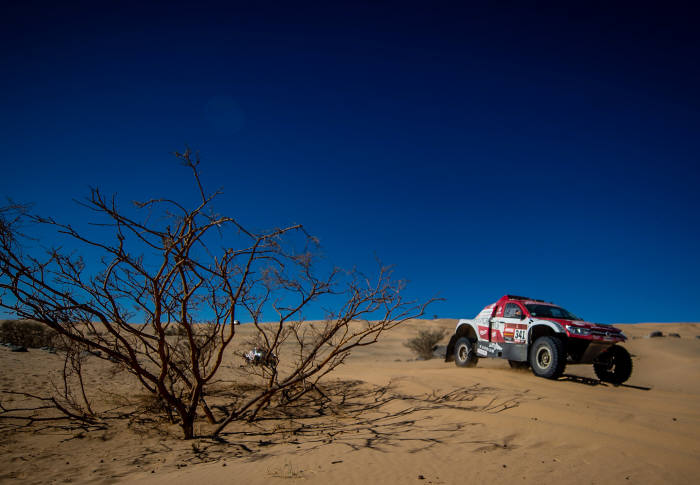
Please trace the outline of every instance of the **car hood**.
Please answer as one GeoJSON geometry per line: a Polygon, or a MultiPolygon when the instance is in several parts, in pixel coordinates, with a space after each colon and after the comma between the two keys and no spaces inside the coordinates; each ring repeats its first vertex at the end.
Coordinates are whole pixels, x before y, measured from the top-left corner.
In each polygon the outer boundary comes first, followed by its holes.
{"type": "Polygon", "coordinates": [[[606,324],[597,323],[589,322],[581,320],[559,319],[555,318],[542,318],[539,320],[547,320],[552,321],[564,326],[569,325],[573,325],[587,328],[592,330],[596,330],[602,332],[608,332],[612,334],[621,334],[622,330],[612,325],[606,324]]]}

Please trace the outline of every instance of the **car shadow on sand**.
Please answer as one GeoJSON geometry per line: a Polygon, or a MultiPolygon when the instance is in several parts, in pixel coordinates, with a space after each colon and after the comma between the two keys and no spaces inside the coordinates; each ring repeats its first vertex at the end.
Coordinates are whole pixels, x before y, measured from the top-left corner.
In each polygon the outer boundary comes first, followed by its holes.
{"type": "Polygon", "coordinates": [[[561,381],[566,381],[573,382],[590,386],[601,386],[606,387],[610,386],[615,387],[622,387],[646,391],[653,389],[650,387],[640,386],[625,384],[621,384],[615,385],[610,383],[604,382],[598,379],[591,378],[569,374],[564,374],[558,379],[561,381]]]}

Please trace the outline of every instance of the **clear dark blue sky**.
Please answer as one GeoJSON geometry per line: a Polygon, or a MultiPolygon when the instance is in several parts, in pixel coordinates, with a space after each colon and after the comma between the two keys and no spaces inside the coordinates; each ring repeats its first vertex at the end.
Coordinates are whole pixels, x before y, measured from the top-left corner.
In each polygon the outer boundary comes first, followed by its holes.
{"type": "Polygon", "coordinates": [[[35,204],[35,211],[69,221],[86,217],[70,199],[86,195],[93,184],[125,201],[161,195],[196,196],[189,174],[169,154],[188,145],[201,153],[204,184],[225,189],[217,207],[257,229],[299,222],[320,238],[329,261],[371,270],[375,254],[411,282],[409,294],[419,297],[441,296],[447,299],[428,310],[442,317],[473,317],[483,306],[510,292],[554,301],[593,321],[700,321],[700,111],[699,16],[688,7],[578,2],[580,6],[527,8],[506,3],[477,8],[430,2],[398,3],[196,2],[16,2],[0,6],[0,145],[2,152],[0,194],[35,204]]]}

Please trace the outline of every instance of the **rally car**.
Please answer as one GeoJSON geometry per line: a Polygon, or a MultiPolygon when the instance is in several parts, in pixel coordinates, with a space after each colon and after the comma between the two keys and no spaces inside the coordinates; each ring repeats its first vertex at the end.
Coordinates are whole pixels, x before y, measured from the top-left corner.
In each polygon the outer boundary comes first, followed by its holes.
{"type": "Polygon", "coordinates": [[[446,361],[454,360],[456,365],[462,367],[474,367],[480,357],[500,358],[507,359],[512,367],[519,368],[530,367],[535,375],[546,378],[555,379],[562,375],[567,364],[593,364],[595,373],[601,381],[620,384],[629,379],[632,371],[632,361],[629,353],[619,344],[627,340],[621,330],[611,325],[586,322],[564,309],[552,303],[514,295],[505,295],[496,302],[487,306],[473,319],[460,319],[447,347],[446,361]]]}

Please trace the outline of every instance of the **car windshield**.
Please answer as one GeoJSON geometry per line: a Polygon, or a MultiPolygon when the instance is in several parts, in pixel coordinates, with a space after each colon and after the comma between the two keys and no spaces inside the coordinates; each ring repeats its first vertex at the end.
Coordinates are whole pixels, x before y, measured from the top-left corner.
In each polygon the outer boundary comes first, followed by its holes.
{"type": "Polygon", "coordinates": [[[536,304],[527,304],[525,305],[532,317],[544,317],[574,320],[580,320],[580,318],[564,309],[560,307],[548,305],[536,304]]]}

